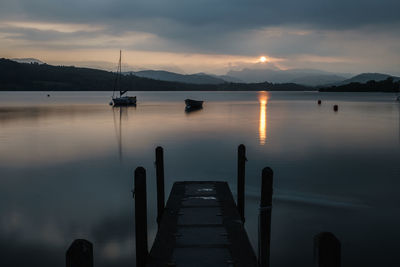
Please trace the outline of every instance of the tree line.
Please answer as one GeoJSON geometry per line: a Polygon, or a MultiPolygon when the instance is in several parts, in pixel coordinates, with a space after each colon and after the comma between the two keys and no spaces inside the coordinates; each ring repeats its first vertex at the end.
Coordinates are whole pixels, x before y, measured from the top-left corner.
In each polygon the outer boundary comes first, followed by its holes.
{"type": "Polygon", "coordinates": [[[366,83],[362,83],[354,82],[347,84],[338,86],[334,86],[322,88],[319,89],[320,92],[400,92],[400,81],[395,82],[392,77],[388,77],[386,80],[378,81],[371,80],[366,83]]]}

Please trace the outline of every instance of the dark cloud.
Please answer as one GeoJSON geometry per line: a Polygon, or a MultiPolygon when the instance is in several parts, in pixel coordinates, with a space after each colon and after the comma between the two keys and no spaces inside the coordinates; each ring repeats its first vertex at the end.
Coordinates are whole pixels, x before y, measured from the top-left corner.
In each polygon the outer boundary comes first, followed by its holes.
{"type": "Polygon", "coordinates": [[[94,23],[105,23],[116,26],[114,30],[140,29],[171,37],[178,37],[185,33],[184,29],[200,30],[203,28],[209,30],[215,29],[221,33],[249,29],[255,29],[272,26],[289,25],[311,25],[316,28],[329,29],[351,29],[365,25],[388,24],[399,22],[398,11],[400,7],[400,2],[396,0],[362,0],[350,1],[310,0],[302,1],[294,0],[272,1],[254,0],[250,1],[238,0],[222,0],[217,1],[207,0],[191,1],[173,0],[169,1],[155,0],[149,0],[131,1],[127,0],[107,1],[102,0],[96,1],[64,1],[42,0],[38,1],[22,0],[18,1],[12,0],[3,0],[1,14],[3,18],[13,18],[18,17],[39,20],[94,23]],[[164,25],[156,22],[163,22],[170,21],[171,23],[164,25]],[[172,24],[177,24],[172,28],[172,24]]]}
{"type": "Polygon", "coordinates": [[[273,57],[287,58],[298,55],[310,55],[332,57],[348,57],[349,54],[359,58],[383,58],[376,54],[375,47],[386,50],[384,58],[389,58],[387,69],[394,69],[399,56],[398,51],[400,19],[398,12],[400,8],[400,0],[355,0],[351,1],[313,0],[284,0],[280,1],[260,0],[203,0],[193,1],[173,0],[169,1],[161,0],[114,0],[73,0],[69,1],[53,0],[0,0],[0,34],[14,34],[10,39],[25,40],[25,44],[20,42],[21,47],[41,47],[49,50],[56,49],[68,50],[75,49],[116,49],[178,53],[221,54],[242,55],[251,57],[266,54],[273,57]],[[94,31],[61,32],[33,29],[18,29],[7,26],[1,26],[1,21],[36,21],[54,23],[99,25],[103,28],[94,31]],[[142,39],[134,37],[143,33],[150,35],[142,39]],[[363,45],[362,53],[355,48],[363,45]],[[122,39],[127,36],[132,36],[130,40],[122,39]],[[270,33],[278,28],[278,34],[270,33]],[[301,31],[310,31],[301,35],[301,31]],[[394,43],[390,48],[389,43],[394,43]],[[366,51],[372,51],[371,55],[366,51]]]}

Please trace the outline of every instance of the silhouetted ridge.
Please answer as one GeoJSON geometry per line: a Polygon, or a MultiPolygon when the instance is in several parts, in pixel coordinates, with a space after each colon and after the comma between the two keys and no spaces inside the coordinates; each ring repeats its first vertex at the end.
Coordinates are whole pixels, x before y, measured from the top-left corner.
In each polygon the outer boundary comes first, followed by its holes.
{"type": "MultiPolygon", "coordinates": [[[[31,64],[19,63],[4,58],[0,60],[0,90],[6,91],[12,91],[16,90],[23,91],[112,91],[115,73],[96,69],[73,67],[75,66],[54,66],[46,64],[31,64]]],[[[163,81],[139,77],[130,74],[121,76],[121,87],[126,90],[135,91],[234,91],[247,91],[270,90],[293,91],[311,90],[314,88],[290,83],[284,84],[275,84],[266,82],[249,84],[239,83],[203,84],[194,84],[163,81]]]]}
{"type": "Polygon", "coordinates": [[[319,91],[324,92],[399,92],[400,90],[400,81],[395,82],[393,78],[392,77],[388,77],[388,78],[382,81],[377,82],[373,80],[363,83],[354,82],[347,84],[343,85],[335,86],[320,88],[319,91]]]}

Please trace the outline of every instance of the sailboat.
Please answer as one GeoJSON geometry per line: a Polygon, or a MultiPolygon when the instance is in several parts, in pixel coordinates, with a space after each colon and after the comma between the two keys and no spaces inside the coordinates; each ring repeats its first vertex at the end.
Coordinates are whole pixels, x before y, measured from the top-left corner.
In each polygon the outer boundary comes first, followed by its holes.
{"type": "Polygon", "coordinates": [[[112,99],[114,107],[115,106],[129,106],[136,105],[136,96],[130,96],[124,95],[129,91],[127,90],[123,90],[121,87],[121,79],[122,75],[121,66],[121,51],[120,49],[120,54],[118,68],[114,87],[112,99]],[[119,91],[119,98],[117,95],[116,91],[119,91]]]}

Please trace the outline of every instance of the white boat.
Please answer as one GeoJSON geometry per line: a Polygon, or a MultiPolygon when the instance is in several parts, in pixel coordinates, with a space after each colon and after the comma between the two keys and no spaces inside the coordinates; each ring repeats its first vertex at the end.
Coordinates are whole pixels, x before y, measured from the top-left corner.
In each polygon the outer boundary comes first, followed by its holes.
{"type": "Polygon", "coordinates": [[[120,49],[120,54],[118,68],[116,75],[116,78],[113,92],[112,101],[114,106],[132,106],[136,105],[136,96],[130,96],[124,95],[129,91],[127,90],[123,90],[121,84],[122,71],[121,70],[121,51],[120,49]],[[119,96],[118,98],[118,93],[115,92],[119,91],[119,96]]]}

